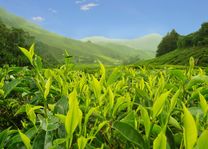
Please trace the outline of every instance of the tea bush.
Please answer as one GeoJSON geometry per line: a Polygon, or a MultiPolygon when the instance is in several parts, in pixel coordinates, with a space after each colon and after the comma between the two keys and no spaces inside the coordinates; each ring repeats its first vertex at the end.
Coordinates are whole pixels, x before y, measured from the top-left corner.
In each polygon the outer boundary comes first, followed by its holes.
{"type": "Polygon", "coordinates": [[[197,148],[201,149],[208,145],[207,139],[208,137],[208,118],[207,114],[208,110],[208,105],[206,100],[208,99],[208,77],[203,69],[194,67],[194,59],[190,57],[190,66],[186,69],[180,69],[172,67],[167,67],[163,69],[150,69],[143,67],[136,69],[129,67],[117,67],[112,70],[107,70],[100,62],[100,70],[93,73],[88,73],[72,69],[72,65],[66,60],[66,64],[56,69],[44,69],[41,64],[41,60],[34,52],[34,44],[29,50],[20,48],[32,65],[34,69],[22,68],[1,68],[0,73],[1,80],[0,87],[0,112],[1,117],[0,134],[0,148],[15,148],[40,149],[44,148],[55,149],[76,148],[80,149],[107,148],[155,148],[153,149],[197,148]]]}

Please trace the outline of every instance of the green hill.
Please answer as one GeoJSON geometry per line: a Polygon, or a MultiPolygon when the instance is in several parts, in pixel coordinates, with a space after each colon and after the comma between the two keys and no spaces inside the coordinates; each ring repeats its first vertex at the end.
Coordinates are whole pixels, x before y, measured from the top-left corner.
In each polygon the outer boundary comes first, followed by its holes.
{"type": "Polygon", "coordinates": [[[42,42],[42,48],[40,52],[42,54],[50,53],[52,57],[56,58],[57,61],[62,62],[63,60],[63,54],[65,49],[67,49],[71,55],[75,56],[80,58],[80,61],[84,63],[91,63],[95,61],[93,60],[99,59],[105,63],[112,63],[113,59],[111,56],[110,52],[112,52],[112,51],[104,47],[99,46],[91,43],[83,43],[79,41],[67,38],[47,31],[34,24],[14,15],[9,13],[2,9],[0,9],[0,17],[1,19],[6,25],[17,28],[21,28],[28,32],[33,36],[35,37],[38,42],[42,42]],[[45,47],[49,47],[46,50],[45,47]]]}
{"type": "Polygon", "coordinates": [[[97,36],[87,37],[80,40],[85,41],[90,41],[97,44],[101,44],[112,43],[125,46],[136,49],[141,49],[147,51],[154,51],[154,53],[157,49],[158,44],[159,44],[162,39],[162,36],[159,34],[148,34],[150,35],[145,35],[145,36],[134,39],[113,39],[100,36],[97,36]]]}
{"type": "Polygon", "coordinates": [[[133,39],[113,39],[100,36],[94,36],[81,39],[81,41],[86,41],[84,42],[90,41],[90,42],[104,46],[105,46],[112,49],[112,48],[119,47],[122,49],[126,48],[125,49],[132,52],[133,50],[140,58],[141,59],[148,59],[153,58],[155,57],[155,53],[157,49],[157,47],[160,42],[162,38],[162,36],[158,34],[150,34],[139,38],[133,39]]]}
{"type": "Polygon", "coordinates": [[[136,64],[141,65],[163,65],[167,64],[176,65],[188,65],[189,63],[189,59],[191,56],[194,57],[196,66],[197,65],[204,66],[208,66],[208,47],[195,47],[195,48],[177,49],[161,56],[150,60],[142,61],[137,62],[136,64]]]}
{"type": "Polygon", "coordinates": [[[34,36],[38,43],[37,47],[40,54],[44,57],[49,57],[48,59],[51,61],[55,61],[58,63],[62,63],[64,58],[63,56],[64,50],[68,50],[70,54],[74,56],[75,57],[77,62],[88,64],[94,63],[98,59],[103,62],[103,63],[112,65],[116,64],[120,64],[126,61],[130,61],[128,60],[133,58],[131,57],[136,57],[142,59],[151,58],[153,55],[144,52],[138,51],[136,51],[132,48],[122,45],[111,45],[113,46],[97,44],[90,42],[84,42],[64,37],[50,32],[43,29],[37,25],[34,24],[20,17],[14,15],[8,12],[1,8],[0,9],[0,19],[6,25],[11,27],[20,28],[28,32],[33,36],[34,36]]]}
{"type": "Polygon", "coordinates": [[[149,60],[141,62],[141,61],[136,64],[150,64],[157,65],[166,64],[183,65],[187,65],[190,57],[194,57],[196,65],[204,66],[208,66],[208,22],[204,22],[198,30],[190,34],[186,35],[181,35],[177,33],[174,29],[165,36],[160,43],[158,47],[156,58],[149,60]]]}

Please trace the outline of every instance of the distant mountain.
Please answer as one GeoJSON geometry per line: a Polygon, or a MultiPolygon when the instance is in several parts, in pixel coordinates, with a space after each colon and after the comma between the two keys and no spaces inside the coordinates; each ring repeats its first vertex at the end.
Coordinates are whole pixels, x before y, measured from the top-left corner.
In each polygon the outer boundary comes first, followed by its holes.
{"type": "Polygon", "coordinates": [[[131,60],[132,58],[134,63],[134,59],[138,58],[137,59],[141,60],[154,58],[156,53],[157,47],[161,40],[162,40],[162,36],[158,34],[150,34],[139,38],[133,39],[113,39],[100,36],[97,36],[87,37],[80,40],[86,42],[91,42],[102,46],[107,47],[111,49],[117,50],[117,52],[124,52],[128,53],[124,55],[126,55],[130,54],[133,50],[133,55],[138,55],[135,57],[131,57],[131,60]]]}
{"type": "Polygon", "coordinates": [[[159,34],[148,34],[150,35],[145,35],[145,36],[134,39],[113,39],[100,36],[87,37],[80,40],[85,41],[90,41],[96,44],[103,44],[103,45],[107,43],[111,43],[126,46],[131,48],[138,49],[148,51],[156,51],[158,45],[162,39],[162,36],[159,34]]]}
{"type": "MultiPolygon", "coordinates": [[[[0,9],[0,19],[6,25],[11,27],[20,28],[28,32],[37,39],[37,43],[42,43],[37,46],[40,54],[46,57],[53,57],[49,61],[53,61],[54,58],[56,62],[61,63],[63,62],[64,58],[63,54],[65,49],[69,51],[70,54],[76,58],[76,62],[88,64],[96,63],[94,62],[99,59],[101,61],[106,64],[112,65],[119,64],[126,62],[130,62],[134,59],[146,59],[151,58],[155,55],[153,53],[151,54],[143,50],[138,50],[135,48],[137,44],[136,40],[130,41],[126,43],[121,40],[119,44],[113,43],[107,45],[103,44],[98,44],[94,42],[85,42],[76,40],[52,33],[48,31],[43,29],[39,26],[22,18],[8,12],[1,8],[0,9]]],[[[155,46],[154,48],[146,48],[154,51],[155,46]]],[[[142,49],[142,46],[138,47],[138,49],[142,49]]],[[[147,44],[146,40],[142,40],[146,43],[147,44]]],[[[152,42],[150,40],[149,44],[152,42]]],[[[140,42],[141,44],[141,39],[140,42]]]]}

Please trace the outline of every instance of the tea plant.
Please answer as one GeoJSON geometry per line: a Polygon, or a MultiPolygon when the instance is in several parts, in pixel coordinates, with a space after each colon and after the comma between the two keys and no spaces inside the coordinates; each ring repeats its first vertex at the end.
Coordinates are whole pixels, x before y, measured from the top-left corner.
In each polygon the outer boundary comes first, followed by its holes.
{"type": "Polygon", "coordinates": [[[208,107],[207,101],[208,95],[208,77],[203,69],[194,67],[194,59],[190,57],[190,66],[185,70],[169,67],[162,69],[150,69],[143,67],[137,69],[130,67],[117,67],[112,70],[108,70],[100,62],[100,70],[93,73],[88,73],[72,69],[72,66],[66,58],[66,64],[56,69],[42,69],[41,58],[34,54],[34,44],[30,49],[20,48],[32,65],[34,69],[22,68],[1,68],[0,72],[0,96],[1,116],[2,122],[0,130],[0,148],[17,148],[38,149],[76,148],[80,149],[89,148],[152,148],[156,149],[173,148],[203,148],[208,145],[206,140],[208,137],[208,115],[207,117],[208,107]],[[13,122],[7,124],[7,120],[13,122]]]}

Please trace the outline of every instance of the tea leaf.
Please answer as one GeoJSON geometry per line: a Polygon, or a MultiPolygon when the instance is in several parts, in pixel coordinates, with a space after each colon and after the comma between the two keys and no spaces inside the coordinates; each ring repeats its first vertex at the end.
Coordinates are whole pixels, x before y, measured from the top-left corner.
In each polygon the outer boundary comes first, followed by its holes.
{"type": "Polygon", "coordinates": [[[22,80],[20,79],[17,79],[13,80],[10,82],[4,85],[4,98],[6,98],[14,88],[22,82],[22,80]]]}
{"type": "Polygon", "coordinates": [[[39,149],[47,149],[51,147],[52,145],[53,136],[52,131],[47,131],[41,130],[35,137],[33,142],[33,146],[31,146],[35,149],[37,148],[37,149],[41,148],[39,149]]]}
{"type": "Polygon", "coordinates": [[[195,121],[191,114],[185,106],[183,103],[184,119],[183,117],[184,125],[184,143],[186,148],[188,149],[192,149],[195,144],[197,140],[197,129],[195,121]]]}
{"type": "Polygon", "coordinates": [[[93,81],[93,88],[95,96],[97,99],[100,97],[101,91],[101,85],[99,81],[93,76],[92,80],[93,78],[92,83],[93,81]]]}
{"type": "Polygon", "coordinates": [[[82,113],[80,109],[79,108],[79,104],[77,98],[77,93],[75,89],[69,96],[69,110],[66,117],[65,122],[65,128],[68,135],[70,137],[72,136],[75,130],[82,118],[82,113]]]}
{"type": "Polygon", "coordinates": [[[31,53],[26,49],[21,47],[19,47],[19,48],[26,57],[27,57],[31,64],[33,64],[31,53]]]}
{"type": "Polygon", "coordinates": [[[99,61],[100,66],[100,70],[101,76],[100,82],[103,83],[105,82],[105,79],[106,73],[104,65],[99,61]]]}
{"type": "Polygon", "coordinates": [[[66,142],[66,138],[60,138],[58,139],[57,139],[53,141],[53,145],[57,145],[62,144],[65,142],[66,142]]]}
{"type": "Polygon", "coordinates": [[[170,91],[166,91],[168,92],[161,94],[163,95],[159,95],[161,96],[157,98],[152,108],[153,114],[153,118],[157,117],[162,111],[165,101],[170,93],[170,91]]]}
{"type": "Polygon", "coordinates": [[[77,141],[78,145],[78,149],[85,149],[86,145],[88,141],[88,139],[83,137],[82,135],[81,137],[79,137],[77,141]]]}
{"type": "Polygon", "coordinates": [[[208,110],[208,105],[205,98],[204,97],[201,93],[199,93],[200,101],[200,105],[204,113],[204,115],[206,115],[208,110]]]}
{"type": "Polygon", "coordinates": [[[151,125],[150,118],[148,112],[144,107],[140,106],[141,113],[141,117],[144,122],[145,131],[146,137],[147,139],[149,137],[151,125]]]}
{"type": "Polygon", "coordinates": [[[35,44],[33,43],[30,48],[29,51],[31,58],[33,58],[34,54],[34,48],[35,44]]]}
{"type": "Polygon", "coordinates": [[[171,99],[170,107],[170,111],[171,113],[174,109],[177,103],[178,97],[180,94],[180,88],[174,95],[171,99]]]}
{"type": "Polygon", "coordinates": [[[207,142],[208,134],[208,130],[204,130],[200,136],[197,142],[197,149],[203,149],[208,146],[208,140],[207,142]]]}
{"type": "Polygon", "coordinates": [[[49,93],[50,88],[52,83],[52,78],[50,77],[47,81],[45,85],[44,98],[46,100],[49,93]]]}
{"type": "Polygon", "coordinates": [[[166,143],[167,139],[164,132],[165,131],[161,131],[160,133],[154,141],[153,144],[153,149],[166,149],[166,143]]]}
{"type": "Polygon", "coordinates": [[[32,149],[32,147],[30,143],[30,139],[24,134],[19,130],[18,130],[21,138],[24,144],[27,149],[32,149]]]}
{"type": "Polygon", "coordinates": [[[4,145],[7,138],[10,132],[10,128],[9,128],[7,129],[6,129],[0,133],[0,148],[4,148],[4,145]]]}
{"type": "Polygon", "coordinates": [[[129,125],[123,122],[115,121],[117,122],[114,122],[112,127],[115,129],[123,136],[129,141],[132,143],[134,143],[134,144],[139,146],[140,148],[144,148],[144,141],[142,136],[139,132],[129,125]]]}

